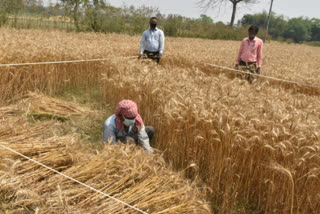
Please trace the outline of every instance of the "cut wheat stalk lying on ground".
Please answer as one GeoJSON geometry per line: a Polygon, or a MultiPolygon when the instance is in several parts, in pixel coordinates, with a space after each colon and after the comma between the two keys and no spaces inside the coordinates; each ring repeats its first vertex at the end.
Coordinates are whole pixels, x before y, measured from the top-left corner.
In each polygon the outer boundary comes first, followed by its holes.
{"type": "Polygon", "coordinates": [[[39,93],[30,92],[24,95],[15,97],[11,102],[16,102],[20,109],[24,111],[28,115],[36,114],[39,115],[43,114],[44,115],[50,115],[63,117],[73,115],[77,115],[93,113],[95,112],[87,108],[81,107],[73,103],[64,101],[60,99],[53,98],[39,93]]]}
{"type": "MultiPolygon", "coordinates": [[[[181,179],[179,175],[166,169],[163,160],[160,156],[146,156],[143,150],[134,146],[107,146],[99,155],[84,163],[83,160],[73,164],[72,160],[67,158],[70,154],[74,156],[83,155],[74,150],[64,154],[61,150],[45,152],[45,155],[32,156],[38,161],[62,171],[66,174],[99,190],[114,196],[121,200],[125,201],[151,213],[161,213],[163,209],[167,213],[210,213],[208,206],[200,200],[202,194],[194,189],[195,186],[181,179]]],[[[28,161],[24,161],[11,165],[7,170],[14,173],[1,176],[10,178],[4,180],[0,187],[3,192],[14,187],[18,191],[13,193],[12,201],[7,202],[12,206],[15,207],[19,204],[26,209],[31,209],[50,210],[50,213],[61,213],[61,207],[55,209],[60,200],[61,190],[68,209],[75,212],[98,213],[103,213],[112,211],[112,213],[136,213],[136,211],[124,206],[113,200],[107,199],[87,188],[71,182],[60,175],[55,175],[46,169],[28,161]],[[29,205],[27,201],[31,199],[30,195],[38,195],[38,198],[47,198],[44,200],[45,206],[40,206],[34,202],[29,205]],[[29,192],[29,197],[22,199],[17,195],[24,190],[29,192]],[[59,184],[61,189],[56,189],[59,184]]],[[[5,157],[5,153],[0,156],[5,157]]]]}

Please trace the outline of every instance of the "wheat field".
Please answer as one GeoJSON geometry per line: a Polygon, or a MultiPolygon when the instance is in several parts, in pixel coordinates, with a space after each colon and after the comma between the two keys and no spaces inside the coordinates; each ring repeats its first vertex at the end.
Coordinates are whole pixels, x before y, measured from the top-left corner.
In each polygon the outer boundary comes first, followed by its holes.
{"type": "MultiPolygon", "coordinates": [[[[165,56],[159,66],[151,62],[128,58],[138,53],[140,37],[114,34],[71,33],[24,30],[20,31],[1,29],[0,60],[1,64],[11,63],[103,58],[106,61],[75,64],[43,65],[16,67],[1,67],[0,80],[0,99],[3,105],[7,105],[16,96],[29,91],[39,91],[48,95],[54,95],[62,91],[80,86],[86,88],[99,85],[103,94],[103,101],[114,107],[121,99],[132,99],[138,104],[140,113],[146,124],[156,127],[156,148],[163,153],[166,162],[177,170],[184,170],[184,174],[191,180],[199,180],[209,188],[206,196],[213,212],[222,213],[320,213],[320,90],[260,78],[252,85],[237,78],[234,73],[204,65],[208,63],[231,67],[235,65],[235,59],[240,43],[235,41],[215,41],[181,38],[167,38],[165,56]]],[[[272,42],[265,45],[262,73],[265,75],[319,86],[320,48],[272,42]]]]}

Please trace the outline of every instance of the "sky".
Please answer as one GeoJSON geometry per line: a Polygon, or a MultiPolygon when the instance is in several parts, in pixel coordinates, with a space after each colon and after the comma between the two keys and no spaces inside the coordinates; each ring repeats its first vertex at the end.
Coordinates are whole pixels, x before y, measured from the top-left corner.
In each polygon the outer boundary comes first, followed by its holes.
{"type": "MultiPolygon", "coordinates": [[[[128,6],[132,5],[136,7],[144,6],[151,6],[159,9],[161,13],[166,14],[177,14],[188,17],[195,18],[199,18],[204,12],[197,5],[197,0],[107,0],[107,2],[113,6],[120,7],[124,5],[128,6]]],[[[320,14],[319,10],[320,6],[320,0],[274,0],[273,7],[274,12],[279,15],[283,15],[288,18],[299,17],[301,16],[311,18],[320,18],[320,14]]],[[[236,15],[236,20],[241,19],[244,14],[252,14],[261,12],[264,10],[269,11],[271,0],[255,0],[259,3],[253,4],[239,4],[236,15]]],[[[226,23],[230,22],[232,9],[232,4],[227,0],[223,0],[227,2],[226,5],[219,10],[215,9],[208,10],[205,14],[209,16],[216,22],[221,21],[226,23]]],[[[44,0],[45,3],[49,2],[49,0],[44,0]]],[[[51,0],[51,2],[55,2],[57,0],[51,0]]]]}
{"type": "MultiPolygon", "coordinates": [[[[196,4],[198,0],[107,0],[107,2],[114,6],[129,5],[133,5],[138,7],[143,5],[155,7],[159,9],[161,13],[168,14],[177,14],[182,15],[187,17],[198,18],[204,12],[196,4]]],[[[274,0],[273,7],[273,11],[284,16],[289,18],[298,17],[302,16],[312,18],[320,18],[320,14],[319,10],[320,6],[320,0],[274,0]]],[[[239,4],[238,10],[236,16],[236,20],[241,19],[244,14],[252,14],[260,12],[264,10],[269,11],[271,0],[256,0],[259,2],[255,4],[239,4]]],[[[205,14],[213,18],[214,22],[222,21],[226,23],[230,22],[232,9],[232,4],[228,0],[224,0],[227,1],[226,6],[221,8],[219,13],[219,10],[208,10],[205,14]]]]}

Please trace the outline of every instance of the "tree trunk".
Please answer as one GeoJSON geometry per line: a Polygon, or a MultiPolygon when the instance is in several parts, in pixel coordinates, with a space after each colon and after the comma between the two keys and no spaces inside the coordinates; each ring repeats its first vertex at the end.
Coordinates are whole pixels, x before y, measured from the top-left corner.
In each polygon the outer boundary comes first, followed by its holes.
{"type": "Polygon", "coordinates": [[[234,24],[235,17],[236,11],[236,9],[238,1],[232,1],[233,7],[231,20],[230,24],[231,28],[234,24]]]}
{"type": "Polygon", "coordinates": [[[93,2],[94,4],[93,19],[92,29],[96,32],[98,31],[98,20],[97,22],[98,16],[99,4],[98,0],[94,0],[93,2]]]}
{"type": "Polygon", "coordinates": [[[73,16],[74,14],[74,18],[75,26],[77,31],[80,31],[79,22],[78,14],[79,6],[79,2],[77,1],[76,0],[74,8],[74,12],[73,16]]]}

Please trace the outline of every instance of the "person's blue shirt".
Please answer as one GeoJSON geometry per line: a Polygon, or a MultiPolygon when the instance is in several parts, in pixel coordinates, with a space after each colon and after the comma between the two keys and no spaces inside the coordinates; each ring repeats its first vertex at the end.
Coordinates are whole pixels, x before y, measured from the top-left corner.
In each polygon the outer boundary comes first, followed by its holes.
{"type": "Polygon", "coordinates": [[[150,28],[144,32],[141,39],[140,46],[140,54],[143,54],[144,50],[146,50],[152,52],[158,52],[162,55],[164,51],[164,47],[165,39],[163,31],[157,28],[154,29],[156,30],[151,30],[151,28],[150,28]]]}
{"type": "Polygon", "coordinates": [[[124,131],[116,127],[116,115],[112,115],[105,121],[103,131],[103,142],[112,144],[116,144],[118,140],[123,141],[124,141],[126,137],[131,137],[135,139],[137,138],[140,145],[141,146],[146,150],[150,152],[154,152],[151,146],[150,145],[149,138],[145,130],[145,126],[143,125],[141,126],[139,130],[135,130],[134,125],[128,127],[127,131],[124,131]]]}

